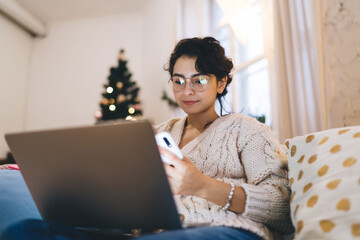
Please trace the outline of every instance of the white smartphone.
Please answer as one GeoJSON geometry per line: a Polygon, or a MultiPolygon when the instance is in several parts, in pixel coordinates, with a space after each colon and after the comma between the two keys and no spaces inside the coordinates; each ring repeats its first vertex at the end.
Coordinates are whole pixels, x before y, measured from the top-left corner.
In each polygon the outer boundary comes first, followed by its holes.
{"type": "MultiPolygon", "coordinates": [[[[158,145],[165,148],[176,155],[179,159],[183,159],[183,155],[180,149],[175,142],[171,135],[167,132],[161,132],[155,135],[155,137],[156,141],[158,145]]],[[[171,163],[167,158],[161,155],[162,161],[170,165],[171,163]]]]}

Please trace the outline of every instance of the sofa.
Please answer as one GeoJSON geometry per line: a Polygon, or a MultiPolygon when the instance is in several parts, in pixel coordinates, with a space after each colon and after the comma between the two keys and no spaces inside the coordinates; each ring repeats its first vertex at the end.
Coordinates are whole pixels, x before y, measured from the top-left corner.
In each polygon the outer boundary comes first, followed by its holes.
{"type": "Polygon", "coordinates": [[[0,170],[0,234],[10,225],[14,223],[23,219],[31,218],[36,219],[42,219],[36,207],[24,181],[20,172],[16,170],[0,170]]]}
{"type": "MultiPolygon", "coordinates": [[[[292,222],[295,228],[294,235],[286,236],[286,239],[304,240],[315,239],[360,239],[360,126],[354,126],[327,130],[296,137],[286,140],[289,169],[289,182],[292,192],[290,203],[292,222]]],[[[22,219],[30,218],[41,219],[40,215],[19,171],[15,170],[0,170],[0,235],[7,226],[22,219]]]]}

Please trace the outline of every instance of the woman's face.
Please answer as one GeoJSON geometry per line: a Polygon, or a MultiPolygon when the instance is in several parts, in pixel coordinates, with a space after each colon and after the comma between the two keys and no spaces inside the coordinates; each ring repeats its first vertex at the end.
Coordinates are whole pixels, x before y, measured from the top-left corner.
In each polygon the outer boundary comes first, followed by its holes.
{"type": "MultiPolygon", "coordinates": [[[[197,114],[207,112],[214,111],[214,107],[217,93],[221,93],[224,89],[226,85],[223,81],[218,84],[215,75],[211,74],[210,73],[209,78],[210,78],[206,86],[205,90],[199,92],[192,89],[191,85],[189,80],[186,80],[186,84],[184,89],[178,92],[173,91],[177,104],[189,115],[197,114]]],[[[186,78],[190,78],[199,74],[195,67],[196,57],[181,56],[175,63],[173,72],[173,76],[178,76],[186,78]]]]}

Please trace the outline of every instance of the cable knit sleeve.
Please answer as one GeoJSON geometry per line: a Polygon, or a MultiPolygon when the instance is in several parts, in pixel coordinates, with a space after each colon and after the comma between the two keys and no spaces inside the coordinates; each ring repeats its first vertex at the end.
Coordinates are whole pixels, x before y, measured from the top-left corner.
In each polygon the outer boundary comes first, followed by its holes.
{"type": "Polygon", "coordinates": [[[251,135],[242,149],[240,153],[241,161],[244,167],[247,180],[242,186],[247,196],[245,209],[243,216],[257,222],[263,223],[273,230],[283,233],[289,233],[293,232],[293,227],[290,218],[290,208],[289,204],[290,192],[287,175],[287,160],[286,155],[277,140],[273,138],[269,128],[263,128],[261,131],[251,135]]]}

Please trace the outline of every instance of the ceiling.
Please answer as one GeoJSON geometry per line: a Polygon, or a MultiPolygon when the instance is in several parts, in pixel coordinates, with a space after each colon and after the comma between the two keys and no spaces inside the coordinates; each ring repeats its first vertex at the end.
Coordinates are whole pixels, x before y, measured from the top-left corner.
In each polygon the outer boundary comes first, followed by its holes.
{"type": "Polygon", "coordinates": [[[121,14],[132,13],[138,12],[144,9],[149,1],[147,0],[16,0],[18,3],[28,10],[45,23],[49,22],[85,18],[96,17],[121,14]]]}

